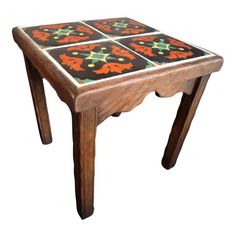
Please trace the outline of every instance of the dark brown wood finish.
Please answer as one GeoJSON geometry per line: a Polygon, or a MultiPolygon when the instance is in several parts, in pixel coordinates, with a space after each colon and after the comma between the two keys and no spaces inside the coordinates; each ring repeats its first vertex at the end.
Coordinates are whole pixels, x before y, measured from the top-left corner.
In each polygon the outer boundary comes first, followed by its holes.
{"type": "Polygon", "coordinates": [[[94,196],[94,173],[95,151],[95,141],[97,121],[97,115],[95,107],[90,109],[79,113],[72,113],[73,133],[73,149],[74,165],[75,187],[77,205],[77,209],[79,214],[82,219],[86,218],[92,214],[94,210],[93,204],[94,196]]]}
{"type": "MultiPolygon", "coordinates": [[[[85,86],[76,86],[76,82],[72,82],[66,73],[62,70],[60,66],[50,59],[50,56],[31,40],[20,28],[17,27],[13,29],[13,35],[15,40],[24,53],[30,60],[35,67],[45,79],[47,79],[56,91],[61,100],[65,102],[73,112],[78,112],[86,110],[92,107],[97,107],[107,102],[113,104],[117,103],[117,94],[119,93],[127,97],[133,97],[134,91],[138,91],[139,96],[145,97],[149,93],[155,90],[159,92],[162,97],[171,96],[177,92],[184,91],[179,89],[176,89],[174,85],[177,85],[182,87],[185,82],[220,70],[223,63],[222,57],[217,55],[213,55],[207,58],[203,57],[195,61],[187,61],[180,64],[176,64],[169,66],[158,67],[151,70],[145,70],[134,73],[128,74],[119,78],[110,80],[103,81],[96,83],[92,83],[85,86]],[[172,95],[170,92],[170,87],[172,87],[172,95]]],[[[115,110],[110,114],[99,114],[100,112],[104,113],[103,109],[98,108],[99,123],[109,116],[116,112],[121,112],[121,110],[115,110]]],[[[129,104],[130,100],[126,100],[126,103],[129,104]]]]}
{"type": "Polygon", "coordinates": [[[178,110],[177,115],[172,128],[167,145],[165,150],[163,159],[162,160],[162,164],[164,168],[169,169],[173,167],[176,163],[179,153],[182,147],[184,141],[189,129],[199,103],[205,88],[208,80],[210,76],[208,75],[197,79],[193,90],[191,94],[189,95],[184,93],[182,97],[180,105],[178,110]]]}
{"type": "MultiPolygon", "coordinates": [[[[88,85],[78,88],[78,92],[74,102],[74,108],[76,111],[85,110],[92,106],[101,106],[101,104],[116,104],[116,106],[121,106],[117,94],[121,95],[120,99],[122,99],[129,107],[129,103],[133,103],[133,101],[123,97],[133,98],[133,97],[136,92],[138,97],[144,97],[149,93],[157,90],[161,97],[168,97],[173,95],[178,92],[184,92],[184,87],[188,87],[188,82],[202,76],[213,73],[221,68],[223,61],[220,56],[213,56],[208,58],[202,58],[196,61],[188,62],[167,67],[159,68],[145,71],[141,71],[133,74],[128,74],[119,78],[88,85]]],[[[100,110],[103,114],[105,112],[99,108],[98,113],[99,121],[99,123],[109,116],[101,114],[100,115],[100,110]]],[[[116,112],[121,112],[124,110],[114,110],[110,115],[116,112]]],[[[187,90],[186,93],[190,93],[187,90]]]]}
{"type": "MultiPolygon", "coordinates": [[[[164,78],[153,82],[151,80],[147,82],[142,84],[142,81],[138,82],[134,85],[133,83],[126,83],[120,86],[119,89],[112,89],[111,87],[112,93],[112,97],[109,99],[101,99],[99,104],[97,104],[98,110],[98,124],[102,123],[105,119],[115,113],[120,112],[126,112],[130,111],[140,104],[150,92],[157,91],[159,92],[160,96],[164,97],[168,97],[173,95],[178,92],[184,92],[190,94],[192,90],[195,80],[189,80],[178,83],[168,83],[164,82],[164,78]]],[[[96,95],[99,100],[100,96],[108,96],[111,92],[108,90],[103,90],[103,93],[97,92],[96,95]]]]}
{"type": "Polygon", "coordinates": [[[25,57],[25,62],[29,83],[31,92],[37,121],[39,131],[41,139],[43,144],[48,144],[52,142],[52,138],[50,124],[48,112],[47,107],[45,94],[44,90],[43,79],[26,56],[25,57]]]}
{"type": "Polygon", "coordinates": [[[168,169],[174,166],[203,92],[210,74],[214,72],[219,71],[223,63],[223,57],[213,54],[209,57],[202,57],[195,60],[187,60],[180,63],[175,63],[165,66],[161,66],[154,68],[120,76],[115,79],[101,81],[97,83],[91,83],[81,86],[56,62],[50,56],[46,51],[41,49],[29,36],[24,33],[22,29],[18,27],[13,29],[13,35],[16,42],[22,50],[26,57],[26,64],[39,128],[43,143],[47,143],[51,142],[51,134],[42,80],[41,76],[47,80],[55,90],[62,101],[68,105],[72,113],[73,131],[73,142],[74,170],[77,207],[79,215],[84,219],[93,213],[94,183],[94,167],[96,126],[112,115],[119,116],[121,112],[126,112],[131,110],[141,103],[149,93],[154,92],[161,97],[168,97],[180,92],[184,93],[169,139],[162,162],[163,166],[168,169]]]}
{"type": "Polygon", "coordinates": [[[47,53],[45,52],[26,35],[20,28],[17,27],[13,29],[13,36],[15,40],[19,46],[22,50],[24,54],[30,61],[40,74],[44,78],[50,83],[57,93],[60,99],[68,105],[71,110],[73,110],[75,97],[77,93],[77,86],[68,79],[68,75],[62,70],[49,58],[47,53]]]}

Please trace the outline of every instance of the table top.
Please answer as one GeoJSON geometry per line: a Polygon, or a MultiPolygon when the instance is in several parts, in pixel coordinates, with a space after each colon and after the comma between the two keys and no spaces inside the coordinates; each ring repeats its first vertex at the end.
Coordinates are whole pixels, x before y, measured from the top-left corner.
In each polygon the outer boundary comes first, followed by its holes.
{"type": "Polygon", "coordinates": [[[13,30],[13,34],[16,41],[26,55],[34,64],[39,66],[39,70],[46,77],[53,77],[49,72],[54,73],[54,78],[49,81],[53,86],[61,84],[72,87],[76,90],[82,91],[86,91],[103,86],[120,83],[125,80],[136,80],[145,77],[156,75],[178,70],[191,70],[191,77],[199,76],[219,70],[223,62],[221,57],[211,52],[188,43],[178,40],[144,24],[126,17],[118,18],[95,20],[83,21],[68,23],[44,25],[29,27],[17,27],[13,30]]]}

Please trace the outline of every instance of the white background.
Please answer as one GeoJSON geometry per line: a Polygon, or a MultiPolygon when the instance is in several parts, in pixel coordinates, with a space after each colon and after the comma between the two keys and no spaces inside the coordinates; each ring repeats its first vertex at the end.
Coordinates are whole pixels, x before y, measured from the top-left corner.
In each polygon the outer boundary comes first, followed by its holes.
{"type": "Polygon", "coordinates": [[[235,217],[236,213],[236,186],[235,123],[236,119],[235,110],[235,51],[235,12],[234,1],[189,1],[185,0],[171,1],[148,0],[144,1],[77,1],[68,0],[64,1],[15,1],[9,0],[1,3],[0,10],[1,83],[0,90],[0,144],[0,235],[5,236],[22,235],[26,236],[79,235],[89,236],[154,235],[168,236],[175,235],[187,236],[212,235],[236,235],[235,217]],[[167,171],[161,165],[161,159],[180,100],[180,93],[169,99],[158,98],[151,92],[142,104],[129,113],[124,113],[118,118],[109,118],[97,128],[96,144],[95,212],[92,217],[82,221],[77,214],[75,203],[72,152],[71,117],[68,107],[61,102],[52,88],[45,81],[45,87],[53,135],[53,144],[43,146],[39,137],[32,102],[21,51],[12,39],[11,28],[18,25],[33,25],[92,19],[119,16],[129,16],[176,37],[208,49],[224,57],[225,62],[221,71],[212,75],[176,165],[172,170],[167,171]]]}

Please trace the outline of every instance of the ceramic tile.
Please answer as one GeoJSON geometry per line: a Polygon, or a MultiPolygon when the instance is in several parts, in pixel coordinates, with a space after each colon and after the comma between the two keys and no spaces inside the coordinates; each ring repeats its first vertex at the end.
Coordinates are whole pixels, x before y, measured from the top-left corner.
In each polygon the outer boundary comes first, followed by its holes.
{"type": "Polygon", "coordinates": [[[104,36],[91,28],[83,24],[78,22],[73,22],[75,23],[67,23],[57,24],[45,25],[23,28],[23,29],[35,42],[43,48],[48,47],[65,45],[74,43],[78,43],[87,41],[96,40],[104,38],[104,36]]]}
{"type": "Polygon", "coordinates": [[[115,18],[98,20],[83,21],[87,24],[93,27],[102,32],[108,36],[113,37],[125,36],[134,35],[140,34],[153,32],[157,31],[157,30],[141,23],[136,21],[129,18],[115,18]]]}
{"type": "Polygon", "coordinates": [[[47,51],[69,74],[77,81],[82,84],[100,80],[111,77],[148,68],[154,66],[138,55],[118,44],[112,41],[108,41],[104,42],[100,42],[66,47],[61,48],[57,48],[47,51]]]}
{"type": "Polygon", "coordinates": [[[160,64],[164,64],[188,59],[195,58],[206,55],[209,53],[185,43],[169,36],[162,34],[157,34],[155,35],[142,36],[120,39],[118,41],[127,47],[143,56],[155,63],[160,64]]]}
{"type": "Polygon", "coordinates": [[[182,63],[183,60],[190,61],[206,55],[210,53],[166,35],[150,27],[129,18],[117,18],[98,20],[84,21],[69,23],[45,25],[21,28],[22,30],[34,40],[56,65],[60,67],[76,85],[82,84],[86,85],[92,82],[102,81],[105,79],[115,79],[124,74],[131,73],[135,73],[139,71],[160,67],[164,64],[167,66],[182,63]]]}

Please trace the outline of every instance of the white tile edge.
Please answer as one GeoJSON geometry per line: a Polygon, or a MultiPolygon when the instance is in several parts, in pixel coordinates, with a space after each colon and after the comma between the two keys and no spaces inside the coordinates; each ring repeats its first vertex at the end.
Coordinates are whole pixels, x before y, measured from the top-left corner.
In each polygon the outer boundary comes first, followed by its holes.
{"type": "Polygon", "coordinates": [[[26,35],[28,39],[30,39],[40,52],[41,51],[51,62],[52,60],[52,62],[58,69],[59,70],[75,85],[78,86],[80,86],[79,82],[78,82],[63,68],[49,53],[44,50],[42,50],[42,48],[35,42],[34,41],[29,35],[25,33],[23,29],[18,27],[20,30],[21,31],[26,35]]]}
{"type": "Polygon", "coordinates": [[[185,64],[189,62],[199,61],[204,58],[209,58],[215,56],[215,54],[211,54],[209,55],[204,55],[199,57],[183,60],[166,64],[162,65],[154,66],[149,68],[137,70],[137,71],[130,72],[123,74],[110,77],[98,80],[99,81],[87,82],[89,83],[80,84],[80,87],[88,86],[93,84],[100,83],[104,81],[107,81],[116,79],[123,78],[129,75],[132,75],[141,73],[141,72],[154,70],[157,72],[161,69],[163,68],[170,67],[180,64],[185,64]]]}

